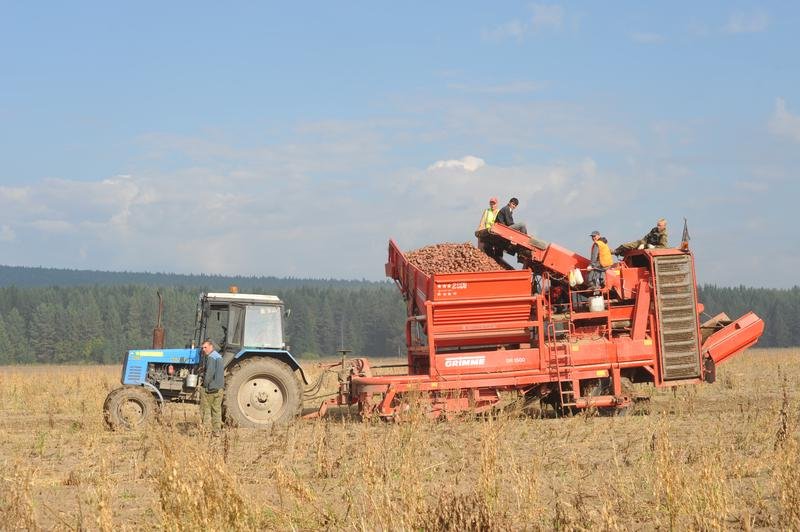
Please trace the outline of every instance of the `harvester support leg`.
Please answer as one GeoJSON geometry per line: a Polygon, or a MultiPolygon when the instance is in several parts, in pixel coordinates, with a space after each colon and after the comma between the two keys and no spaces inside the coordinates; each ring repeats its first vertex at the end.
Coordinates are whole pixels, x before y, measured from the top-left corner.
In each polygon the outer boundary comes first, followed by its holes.
{"type": "Polygon", "coordinates": [[[388,390],[382,399],[378,407],[378,410],[381,416],[387,416],[391,415],[395,413],[395,409],[391,405],[392,401],[393,401],[397,391],[390,386],[388,390]]]}
{"type": "Polygon", "coordinates": [[[622,395],[622,380],[620,368],[616,367],[612,369],[612,378],[613,394],[616,398],[622,395]]]}

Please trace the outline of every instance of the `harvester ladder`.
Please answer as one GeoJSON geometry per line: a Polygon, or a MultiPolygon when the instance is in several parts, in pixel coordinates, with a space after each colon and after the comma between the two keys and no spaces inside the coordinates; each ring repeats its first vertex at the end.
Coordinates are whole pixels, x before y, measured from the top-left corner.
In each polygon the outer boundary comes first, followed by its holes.
{"type": "Polygon", "coordinates": [[[569,298],[567,319],[568,325],[568,332],[562,342],[554,336],[552,346],[554,347],[552,357],[555,363],[555,368],[560,398],[562,406],[576,406],[579,392],[576,381],[567,378],[573,365],[571,354],[573,345],[572,339],[575,335],[576,323],[585,320],[596,324],[602,319],[603,336],[609,340],[612,334],[610,304],[610,294],[607,288],[600,289],[578,290],[569,290],[569,298]],[[589,301],[577,301],[582,296],[601,296],[603,300],[603,310],[593,312],[588,310],[589,301]],[[570,382],[569,388],[565,387],[566,382],[570,382]],[[562,370],[562,366],[567,366],[567,370],[562,370]]]}
{"type": "MultiPolygon", "coordinates": [[[[551,375],[557,382],[560,402],[561,406],[576,406],[576,399],[575,390],[565,388],[564,384],[568,379],[572,367],[571,350],[571,341],[573,326],[570,314],[558,314],[553,312],[553,304],[546,292],[545,299],[549,314],[545,343],[550,363],[551,375]],[[558,324],[566,324],[566,329],[557,329],[558,324]]],[[[571,302],[569,307],[571,313],[571,302]]]]}
{"type": "MultiPolygon", "coordinates": [[[[564,383],[568,381],[566,379],[558,378],[557,382],[558,384],[559,394],[561,402],[561,407],[568,406],[574,406],[577,404],[576,399],[576,391],[571,388],[565,388],[564,383]]],[[[570,355],[566,355],[567,358],[570,355]]]]}
{"type": "MultiPolygon", "coordinates": [[[[549,328],[548,334],[552,338],[547,342],[548,354],[553,369],[552,376],[556,380],[558,388],[560,401],[562,406],[574,406],[576,402],[575,390],[567,388],[564,385],[569,379],[572,366],[570,337],[569,330],[559,338],[555,329],[555,322],[551,321],[549,328]]],[[[571,329],[571,322],[565,320],[571,329]]]]}

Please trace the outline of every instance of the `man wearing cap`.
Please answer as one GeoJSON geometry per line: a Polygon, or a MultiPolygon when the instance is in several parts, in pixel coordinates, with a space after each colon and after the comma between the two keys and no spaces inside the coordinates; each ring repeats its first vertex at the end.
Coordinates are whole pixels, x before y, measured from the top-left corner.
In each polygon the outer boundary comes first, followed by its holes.
{"type": "Polygon", "coordinates": [[[512,197],[509,201],[508,204],[499,211],[494,222],[501,224],[525,234],[527,234],[527,228],[525,223],[515,223],[513,217],[513,210],[517,207],[519,202],[516,197],[512,197]]]}
{"type": "Polygon", "coordinates": [[[598,290],[605,285],[605,272],[613,263],[611,252],[606,242],[601,236],[600,232],[595,230],[590,235],[593,242],[590,255],[590,264],[587,269],[589,273],[588,276],[588,284],[591,289],[598,290]]]}
{"type": "Polygon", "coordinates": [[[497,255],[498,251],[492,243],[487,232],[495,222],[498,211],[498,201],[496,197],[492,197],[489,201],[489,207],[483,211],[481,219],[475,232],[475,235],[478,239],[478,248],[491,256],[497,255]]]}
{"type": "Polygon", "coordinates": [[[492,197],[489,201],[489,207],[483,211],[481,219],[476,230],[476,231],[480,231],[484,229],[490,229],[495,222],[498,211],[497,205],[498,201],[496,197],[492,197]]]}

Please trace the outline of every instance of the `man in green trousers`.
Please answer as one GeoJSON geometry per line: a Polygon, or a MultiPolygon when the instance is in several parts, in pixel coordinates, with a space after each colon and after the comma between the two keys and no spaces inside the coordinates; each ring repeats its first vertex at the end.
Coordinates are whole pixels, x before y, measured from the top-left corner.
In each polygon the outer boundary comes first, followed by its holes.
{"type": "Polygon", "coordinates": [[[200,394],[201,423],[206,427],[210,427],[216,435],[222,430],[222,407],[224,384],[224,370],[222,357],[215,349],[211,341],[207,340],[202,343],[201,349],[206,358],[206,367],[200,394]]]}

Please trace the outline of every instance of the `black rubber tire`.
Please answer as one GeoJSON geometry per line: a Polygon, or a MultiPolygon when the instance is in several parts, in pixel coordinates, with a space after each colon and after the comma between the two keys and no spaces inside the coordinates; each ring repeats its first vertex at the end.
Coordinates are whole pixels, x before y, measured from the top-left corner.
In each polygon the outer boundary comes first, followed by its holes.
{"type": "Polygon", "coordinates": [[[263,357],[251,357],[235,364],[231,369],[225,385],[224,410],[227,423],[234,426],[256,428],[268,428],[274,425],[284,425],[294,420],[302,411],[302,389],[293,371],[287,364],[275,359],[263,357]]]}
{"type": "Polygon", "coordinates": [[[152,393],[140,386],[124,386],[111,391],[104,402],[104,416],[107,426],[113,430],[138,430],[146,427],[156,420],[158,409],[158,404],[152,393]]]}

